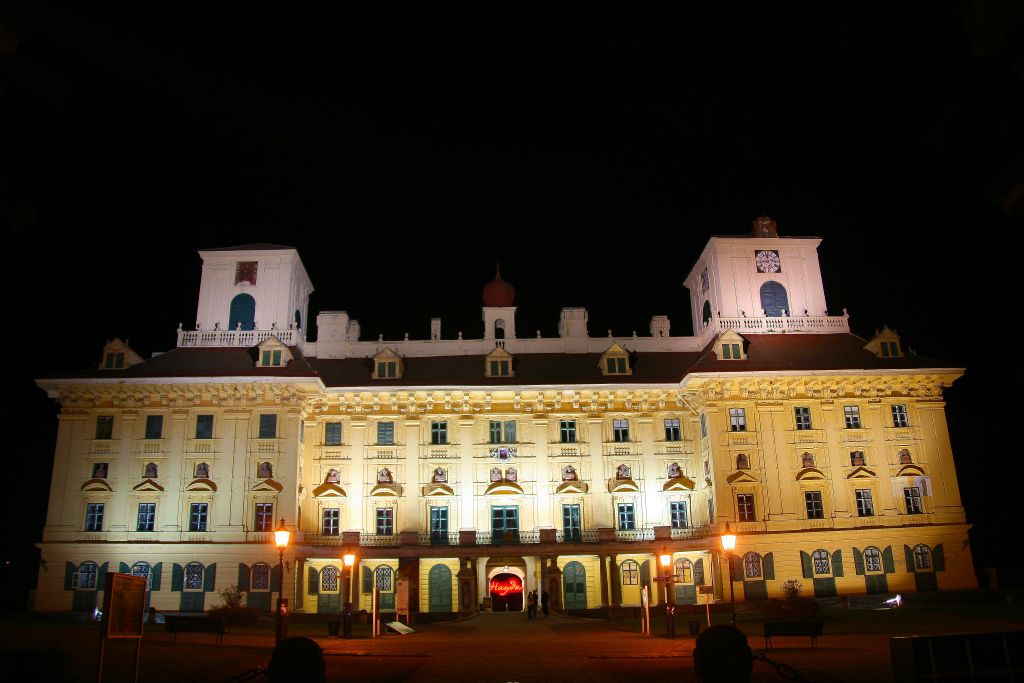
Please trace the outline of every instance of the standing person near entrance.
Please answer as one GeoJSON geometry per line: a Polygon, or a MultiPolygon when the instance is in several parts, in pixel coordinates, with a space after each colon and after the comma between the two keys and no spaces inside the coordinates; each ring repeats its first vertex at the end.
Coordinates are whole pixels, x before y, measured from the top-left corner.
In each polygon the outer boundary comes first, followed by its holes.
{"type": "Polygon", "coordinates": [[[536,596],[535,591],[531,591],[527,597],[527,616],[530,620],[534,619],[536,611],[536,596]]]}
{"type": "Polygon", "coordinates": [[[550,596],[548,592],[544,590],[541,596],[541,602],[543,614],[546,619],[549,615],[549,602],[550,596]]]}

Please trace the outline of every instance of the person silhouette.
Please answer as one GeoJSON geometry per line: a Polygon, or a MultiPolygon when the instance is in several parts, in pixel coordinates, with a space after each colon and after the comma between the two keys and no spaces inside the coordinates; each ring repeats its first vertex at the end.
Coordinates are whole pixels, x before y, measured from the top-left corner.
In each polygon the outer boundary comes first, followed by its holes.
{"type": "Polygon", "coordinates": [[[753,656],[746,637],[740,630],[728,625],[716,625],[710,627],[698,636],[693,653],[694,669],[697,680],[701,683],[748,683],[751,679],[753,668],[753,656]]]}
{"type": "Polygon", "coordinates": [[[273,650],[267,672],[269,683],[324,683],[326,675],[326,665],[322,649],[317,643],[309,638],[300,636],[283,639],[273,650]]]}

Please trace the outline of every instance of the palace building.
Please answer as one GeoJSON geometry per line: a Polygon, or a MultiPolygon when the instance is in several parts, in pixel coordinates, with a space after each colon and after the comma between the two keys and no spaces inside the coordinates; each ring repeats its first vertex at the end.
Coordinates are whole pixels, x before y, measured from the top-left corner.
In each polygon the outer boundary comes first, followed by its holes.
{"type": "Polygon", "coordinates": [[[968,588],[976,586],[944,411],[943,392],[963,370],[910,353],[898,335],[886,328],[869,341],[850,333],[847,314],[829,315],[817,255],[818,237],[779,237],[774,221],[761,217],[747,235],[711,238],[685,281],[693,312],[693,336],[672,336],[668,317],[654,316],[647,335],[590,337],[584,308],[563,308],[556,337],[520,336],[516,328],[515,289],[498,275],[483,291],[483,338],[443,337],[440,318],[431,321],[429,339],[362,339],[359,322],[340,310],[318,314],[316,341],[307,339],[308,299],[314,288],[295,248],[265,244],[199,251],[203,264],[195,329],[178,329],[175,349],[143,359],[119,339],[105,345],[97,368],[37,380],[61,408],[35,610],[91,610],[108,570],[149,577],[148,603],[159,610],[200,611],[220,603],[218,591],[237,584],[251,606],[269,610],[280,591],[300,613],[337,613],[346,601],[367,610],[375,586],[384,609],[394,608],[398,580],[408,581],[410,609],[418,619],[442,619],[479,609],[523,610],[523,590],[547,591],[554,610],[598,610],[641,604],[641,588],[648,585],[654,605],[728,599],[730,576],[737,601],[779,596],[785,580],[800,580],[805,595],[826,596],[968,588]],[[293,534],[281,573],[271,533],[281,521],[293,534]],[[719,539],[727,527],[738,535],[735,552],[725,556],[719,539]],[[342,555],[355,554],[355,566],[347,572],[342,555]]]}

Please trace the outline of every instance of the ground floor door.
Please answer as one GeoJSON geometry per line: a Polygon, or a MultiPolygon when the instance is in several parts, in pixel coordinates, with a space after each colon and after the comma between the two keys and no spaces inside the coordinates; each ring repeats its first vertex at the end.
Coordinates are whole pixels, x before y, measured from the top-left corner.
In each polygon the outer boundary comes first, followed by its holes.
{"type": "Polygon", "coordinates": [[[205,593],[201,591],[194,591],[181,592],[180,607],[181,612],[201,612],[205,611],[205,593]]]}
{"type": "Polygon", "coordinates": [[[341,597],[340,593],[320,593],[318,597],[317,612],[323,614],[337,613],[341,611],[341,597]]]}
{"type": "Polygon", "coordinates": [[[438,564],[432,567],[429,573],[428,594],[428,608],[430,612],[452,612],[452,572],[447,566],[438,564]]]}
{"type": "Polygon", "coordinates": [[[885,574],[871,574],[865,576],[866,593],[871,594],[883,594],[888,593],[887,578],[885,574]]]}
{"type": "Polygon", "coordinates": [[[73,590],[72,612],[91,612],[97,605],[97,591],[93,590],[73,590]]]}
{"type": "Polygon", "coordinates": [[[768,596],[766,583],[763,579],[759,581],[744,581],[744,595],[746,601],[751,601],[766,600],[768,596]]]}
{"type": "Polygon", "coordinates": [[[830,577],[831,578],[817,578],[813,579],[813,583],[814,597],[834,597],[837,595],[835,579],[830,577]]]}
{"type": "Polygon", "coordinates": [[[587,609],[586,578],[586,570],[580,562],[573,561],[566,564],[563,570],[563,588],[565,609],[587,609]]]}
{"type": "Polygon", "coordinates": [[[934,591],[938,591],[936,572],[915,572],[915,583],[917,592],[934,591]]]}
{"type": "Polygon", "coordinates": [[[496,612],[517,611],[522,611],[523,607],[524,591],[522,579],[513,573],[502,573],[494,576],[489,583],[489,591],[492,603],[492,611],[496,612]]]}

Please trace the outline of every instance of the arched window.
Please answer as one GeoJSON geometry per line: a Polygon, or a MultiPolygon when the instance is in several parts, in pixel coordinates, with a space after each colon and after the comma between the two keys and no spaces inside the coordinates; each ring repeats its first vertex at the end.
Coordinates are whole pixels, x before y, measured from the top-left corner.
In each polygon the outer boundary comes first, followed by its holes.
{"type": "Polygon", "coordinates": [[[741,453],[736,456],[736,469],[749,469],[750,465],[749,456],[741,453]]]}
{"type": "Polygon", "coordinates": [[[751,551],[743,556],[744,578],[754,580],[763,578],[762,563],[762,559],[760,555],[751,551]]]}
{"type": "Polygon", "coordinates": [[[907,449],[901,449],[898,454],[899,460],[899,464],[912,464],[912,457],[910,451],[907,449]]]}
{"type": "Polygon", "coordinates": [[[932,567],[931,554],[929,547],[923,544],[919,544],[914,547],[914,560],[916,569],[929,569],[932,567]]]}
{"type": "Polygon", "coordinates": [[[184,590],[203,590],[204,576],[204,568],[202,564],[198,562],[191,562],[185,565],[185,577],[184,590]]]}
{"type": "Polygon", "coordinates": [[[675,561],[675,581],[678,583],[682,583],[689,584],[693,583],[693,568],[692,563],[687,559],[681,558],[675,561]]]}
{"type": "Polygon", "coordinates": [[[760,295],[761,307],[769,317],[778,317],[782,315],[784,310],[789,311],[788,297],[785,288],[779,283],[775,281],[767,281],[760,287],[760,295]]]}
{"type": "Polygon", "coordinates": [[[634,560],[626,560],[621,564],[622,585],[639,585],[639,564],[634,560]]]}
{"type": "Polygon", "coordinates": [[[382,592],[393,592],[393,572],[390,566],[378,566],[375,571],[375,580],[377,589],[382,592]]]}
{"type": "Polygon", "coordinates": [[[501,340],[505,339],[505,321],[502,319],[497,319],[494,323],[494,338],[497,340],[501,340]]]}
{"type": "Polygon", "coordinates": [[[296,329],[301,329],[302,325],[301,313],[297,308],[294,313],[294,321],[296,329]]]}
{"type": "Polygon", "coordinates": [[[321,570],[320,575],[321,580],[320,593],[338,592],[339,588],[339,571],[337,567],[331,566],[327,566],[321,570]]]}
{"type": "Polygon", "coordinates": [[[711,321],[712,317],[712,311],[711,307],[710,302],[706,300],[703,305],[702,314],[702,321],[705,326],[711,321]]]}
{"type": "Polygon", "coordinates": [[[271,568],[269,564],[260,562],[253,565],[251,573],[251,579],[250,586],[252,591],[266,591],[270,590],[270,586],[271,568]]]}
{"type": "Polygon", "coordinates": [[[147,591],[152,580],[151,574],[152,569],[148,562],[135,562],[131,568],[131,575],[137,577],[144,578],[147,583],[147,591]]]}
{"type": "Polygon", "coordinates": [[[73,587],[80,589],[95,590],[97,578],[97,565],[93,562],[86,561],[80,564],[76,573],[77,583],[73,587]]]}
{"type": "Polygon", "coordinates": [[[880,550],[876,547],[867,547],[864,551],[863,555],[866,571],[872,572],[882,570],[882,558],[880,550]]]}
{"type": "Polygon", "coordinates": [[[253,330],[255,326],[255,311],[256,303],[254,298],[248,294],[243,293],[235,296],[230,303],[229,316],[229,330],[234,330],[241,324],[241,330],[253,330]]]}
{"type": "Polygon", "coordinates": [[[805,452],[802,456],[802,468],[814,468],[815,464],[814,456],[809,452],[805,452]]]}
{"type": "Polygon", "coordinates": [[[812,556],[814,574],[819,575],[826,575],[831,573],[829,553],[823,549],[819,549],[814,552],[812,556]]]}

